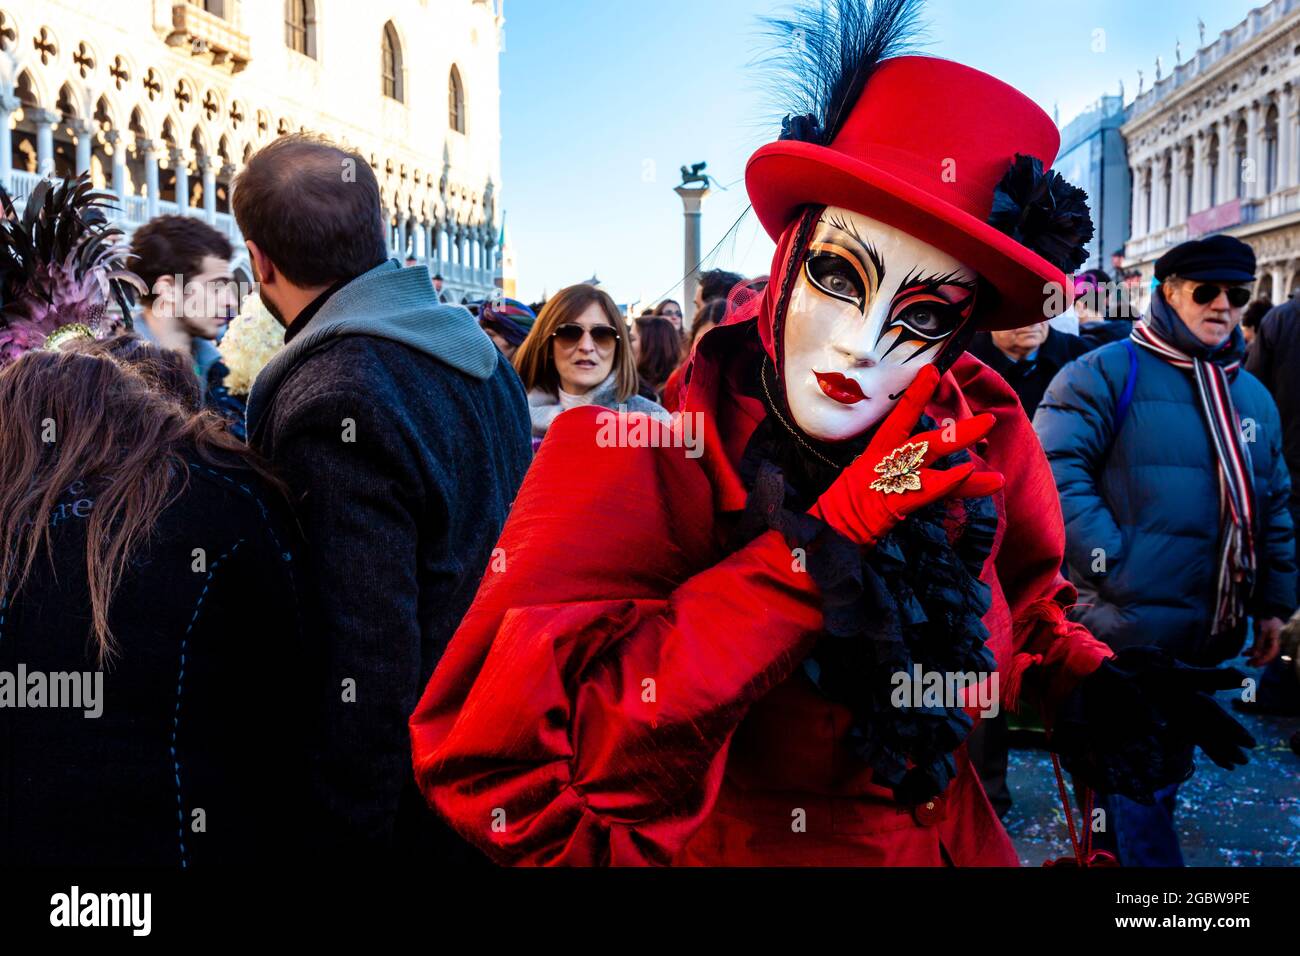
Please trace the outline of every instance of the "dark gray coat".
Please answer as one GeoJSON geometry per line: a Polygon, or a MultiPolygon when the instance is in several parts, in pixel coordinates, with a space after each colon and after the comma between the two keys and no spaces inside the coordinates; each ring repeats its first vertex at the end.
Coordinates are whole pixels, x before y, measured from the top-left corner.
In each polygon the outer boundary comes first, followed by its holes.
{"type": "Polygon", "coordinates": [[[308,565],[315,582],[308,602],[321,614],[313,673],[318,711],[303,722],[313,733],[322,848],[370,855],[395,849],[410,856],[435,855],[448,847],[414,786],[407,720],[478,586],[531,457],[529,413],[520,379],[463,307],[439,304],[425,269],[400,267],[391,260],[337,290],[257,378],[249,403],[249,436],[291,485],[306,536],[308,565]]]}

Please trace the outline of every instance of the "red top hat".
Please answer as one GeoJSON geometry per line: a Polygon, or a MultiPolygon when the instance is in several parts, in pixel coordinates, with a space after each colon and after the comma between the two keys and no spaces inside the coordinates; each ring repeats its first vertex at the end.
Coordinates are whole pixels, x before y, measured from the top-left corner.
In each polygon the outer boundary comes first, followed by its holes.
{"type": "Polygon", "coordinates": [[[1000,293],[1000,304],[982,313],[981,328],[1014,329],[1057,314],[1070,304],[1064,271],[990,222],[996,188],[1020,153],[1040,160],[1045,171],[1056,158],[1060,138],[1054,123],[1035,103],[1007,84],[978,70],[944,59],[921,56],[900,56],[880,62],[830,146],[786,139],[760,148],[747,164],[746,184],[755,212],[768,233],[777,240],[806,205],[837,205],[897,227],[957,258],[984,277],[1000,293]]]}

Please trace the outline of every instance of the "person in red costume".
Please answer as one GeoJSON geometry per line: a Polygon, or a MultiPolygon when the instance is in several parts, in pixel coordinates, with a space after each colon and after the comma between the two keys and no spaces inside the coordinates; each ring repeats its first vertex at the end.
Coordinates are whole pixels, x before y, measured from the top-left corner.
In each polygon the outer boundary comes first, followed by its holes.
{"type": "Polygon", "coordinates": [[[784,24],[817,100],[749,161],[746,183],[757,217],[779,246],[756,314],[736,314],[701,338],[689,365],[683,411],[701,426],[703,454],[693,457],[666,425],[656,441],[610,448],[608,411],[576,408],[557,418],[527,477],[499,543],[505,567],[488,575],[411,718],[414,770],[425,797],[462,835],[499,863],[598,865],[1015,865],[1018,859],[964,752],[976,713],[972,697],[919,708],[897,698],[898,674],[973,674],[1010,709],[1031,698],[1052,725],[1052,743],[1081,782],[1149,799],[1154,788],[1189,774],[1194,743],[1223,765],[1242,763],[1250,738],[1209,696],[1241,679],[1234,672],[1185,668],[1144,647],[1117,657],[1064,614],[1076,594],[1060,574],[1064,536],[1052,472],[1012,389],[962,349],[975,329],[1012,328],[1065,307],[1065,273],[1079,264],[1092,229],[1082,193],[1048,170],[1059,146],[1055,124],[1026,97],[994,78],[949,60],[897,54],[916,11],[911,0],[817,4],[784,24]]]}

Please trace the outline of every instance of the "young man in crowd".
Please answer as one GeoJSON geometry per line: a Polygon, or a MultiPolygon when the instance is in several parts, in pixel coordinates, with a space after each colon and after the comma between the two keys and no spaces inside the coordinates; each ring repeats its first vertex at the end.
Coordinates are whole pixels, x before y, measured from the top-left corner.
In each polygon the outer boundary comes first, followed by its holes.
{"type": "Polygon", "coordinates": [[[141,297],[141,312],[135,321],[135,331],[153,343],[187,354],[206,393],[210,376],[220,359],[214,343],[239,308],[238,290],[230,269],[233,250],[226,236],[197,218],[169,215],[154,218],[136,230],[132,238],[129,265],[149,289],[141,297]]]}
{"type": "MultiPolygon", "coordinates": [[[[1291,491],[1277,406],[1264,386],[1241,366],[1244,344],[1239,325],[1254,279],[1255,255],[1248,245],[1232,237],[1218,235],[1177,245],[1155,262],[1157,286],[1145,321],[1127,339],[1104,346],[1067,365],[1051,384],[1033,420],[1060,491],[1066,530],[1066,562],[1079,594],[1080,622],[1114,649],[1153,644],[1185,664],[1209,666],[1237,656],[1245,643],[1248,619],[1254,619],[1254,640],[1248,662],[1259,667],[1278,657],[1281,626],[1296,602],[1296,563],[1288,501],[1291,491]]],[[[1177,786],[1170,786],[1149,806],[1112,794],[1097,795],[1110,823],[1100,842],[1118,850],[1123,865],[1182,865],[1173,818],[1177,786]]]]}
{"type": "Polygon", "coordinates": [[[255,154],[238,177],[234,205],[265,305],[285,328],[286,346],[259,375],[248,403],[249,437],[287,482],[305,532],[313,592],[305,603],[319,609],[318,659],[310,662],[303,677],[316,683],[317,725],[310,728],[318,805],[317,844],[330,858],[450,860],[466,850],[429,812],[413,781],[407,719],[484,575],[502,571],[509,557],[492,551],[531,457],[529,414],[520,380],[465,308],[441,304],[427,273],[387,259],[378,184],[365,158],[314,136],[282,136],[255,154]],[[353,168],[355,177],[340,177],[340,168],[353,168]]]}
{"type": "Polygon", "coordinates": [[[701,311],[706,303],[715,299],[725,299],[734,287],[745,280],[742,275],[724,270],[717,269],[701,272],[696,290],[694,302],[696,316],[701,311]]]}

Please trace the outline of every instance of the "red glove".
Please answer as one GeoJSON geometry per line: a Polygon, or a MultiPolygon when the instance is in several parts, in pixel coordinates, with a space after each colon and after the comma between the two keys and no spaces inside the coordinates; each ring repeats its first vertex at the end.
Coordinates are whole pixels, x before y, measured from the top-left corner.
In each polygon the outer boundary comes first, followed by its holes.
{"type": "Polygon", "coordinates": [[[932,365],[924,368],[882,424],[866,450],[843,471],[809,512],[859,544],[871,547],[911,512],[946,497],[978,497],[991,494],[1003,487],[1003,476],[994,472],[975,472],[975,462],[967,462],[945,471],[924,467],[956,451],[964,449],[984,437],[996,423],[993,415],[985,413],[947,427],[910,436],[940,382],[940,372],[932,365]]]}

